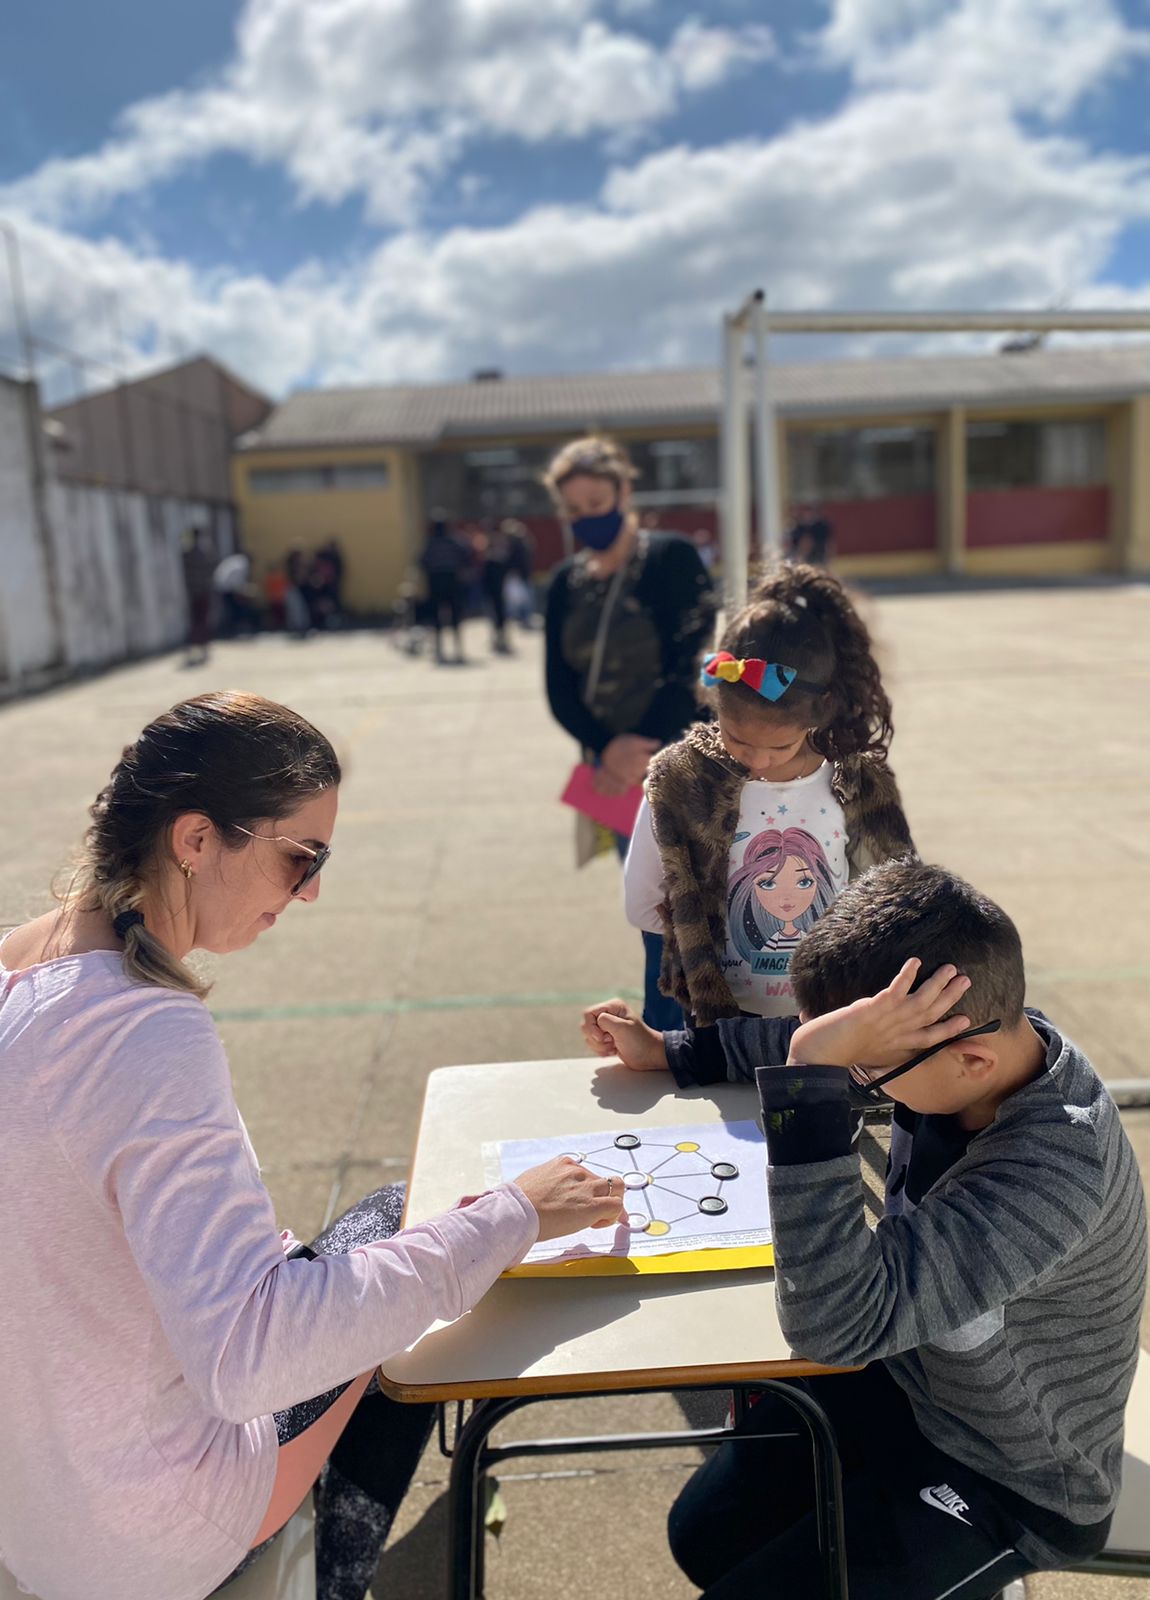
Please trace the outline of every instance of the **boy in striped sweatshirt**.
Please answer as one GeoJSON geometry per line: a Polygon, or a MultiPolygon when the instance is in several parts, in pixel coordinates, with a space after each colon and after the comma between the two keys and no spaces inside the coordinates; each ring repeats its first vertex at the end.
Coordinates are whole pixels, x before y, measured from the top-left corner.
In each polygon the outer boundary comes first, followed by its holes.
{"type": "MultiPolygon", "coordinates": [[[[1085,1056],[1040,1013],[1024,1008],[1024,969],[1018,930],[996,904],[943,869],[904,859],[880,865],[854,882],[803,940],[791,971],[803,1018],[784,1064],[759,1066],[781,1322],[795,1353],[824,1364],[865,1370],[802,1380],[832,1418],[843,1460],[849,1588],[854,1600],[981,1600],[1028,1571],[1075,1564],[1103,1548],[1120,1486],[1124,1407],[1136,1367],[1146,1268],[1146,1221],[1139,1170],[1113,1102],[1085,1056]],[[884,1217],[868,1228],[851,1112],[876,1091],[895,1103],[884,1217]]],[[[792,1437],[723,1447],[694,1476],[670,1514],[675,1558],[710,1600],[791,1600],[820,1592],[808,1442],[794,1435],[793,1415],[765,1396],[751,1413],[760,1428],[792,1437]]]]}

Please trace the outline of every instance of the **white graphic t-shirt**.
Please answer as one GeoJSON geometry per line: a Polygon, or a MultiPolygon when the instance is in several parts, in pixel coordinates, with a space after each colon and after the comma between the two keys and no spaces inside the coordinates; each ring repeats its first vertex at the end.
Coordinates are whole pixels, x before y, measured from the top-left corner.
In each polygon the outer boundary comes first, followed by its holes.
{"type": "MultiPolygon", "coordinates": [[[[849,878],[845,815],[831,790],[832,765],[824,762],[813,774],[787,782],[746,781],[741,792],[739,820],[729,859],[727,902],[727,939],[721,965],[735,1001],[746,1012],[767,1016],[794,1015],[796,1008],[789,974],[792,955],[805,933],[841,893],[849,878]]],[[[626,910],[631,923],[652,932],[663,932],[657,908],[663,899],[662,866],[648,805],[645,799],[636,822],[625,871],[626,910]]]]}

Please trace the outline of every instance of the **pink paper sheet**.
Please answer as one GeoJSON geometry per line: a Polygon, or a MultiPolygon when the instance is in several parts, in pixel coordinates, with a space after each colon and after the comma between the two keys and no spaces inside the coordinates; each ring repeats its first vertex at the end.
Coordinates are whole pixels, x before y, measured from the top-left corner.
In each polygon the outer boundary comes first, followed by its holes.
{"type": "Polygon", "coordinates": [[[561,798],[563,802],[619,834],[631,836],[643,795],[643,788],[637,784],[621,795],[603,795],[594,788],[594,768],[588,763],[581,763],[574,768],[561,798]]]}

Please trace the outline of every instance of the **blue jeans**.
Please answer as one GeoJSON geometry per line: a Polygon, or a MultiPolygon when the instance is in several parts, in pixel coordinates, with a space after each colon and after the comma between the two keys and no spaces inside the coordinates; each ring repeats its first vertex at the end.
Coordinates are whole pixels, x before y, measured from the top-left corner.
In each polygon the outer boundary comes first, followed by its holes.
{"type": "MultiPolygon", "coordinates": [[[[661,1032],[682,1029],[685,1025],[682,1009],[678,1002],[663,995],[659,989],[659,977],[661,968],[664,942],[663,936],[643,930],[642,935],[644,950],[644,993],[643,1020],[650,1027],[661,1032]]],[[[625,834],[616,834],[616,846],[620,859],[625,861],[631,840],[625,834]]]]}
{"type": "Polygon", "coordinates": [[[643,1020],[651,1027],[661,1032],[682,1029],[685,1025],[682,1008],[677,1001],[662,994],[659,989],[659,977],[662,961],[664,939],[662,935],[643,931],[642,936],[645,954],[644,997],[643,1020]]]}

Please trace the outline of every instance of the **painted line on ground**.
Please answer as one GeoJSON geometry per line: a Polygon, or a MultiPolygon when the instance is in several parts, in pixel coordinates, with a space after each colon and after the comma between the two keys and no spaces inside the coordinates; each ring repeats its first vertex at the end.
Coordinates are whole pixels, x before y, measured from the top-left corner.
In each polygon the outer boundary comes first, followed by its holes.
{"type": "MultiPolygon", "coordinates": [[[[463,995],[405,999],[385,999],[361,1001],[304,1003],[299,1005],[213,1008],[212,1013],[217,1021],[230,1022],[389,1015],[480,1009],[512,1009],[585,1007],[605,998],[602,991],[575,993],[546,992],[533,994],[491,995],[463,995]]],[[[631,1002],[642,1002],[643,996],[638,990],[616,990],[616,996],[631,1002]]]]}

